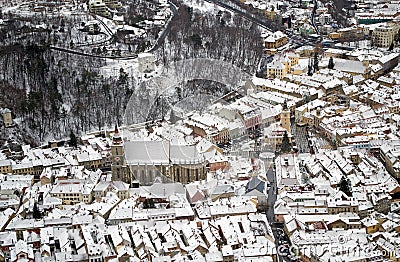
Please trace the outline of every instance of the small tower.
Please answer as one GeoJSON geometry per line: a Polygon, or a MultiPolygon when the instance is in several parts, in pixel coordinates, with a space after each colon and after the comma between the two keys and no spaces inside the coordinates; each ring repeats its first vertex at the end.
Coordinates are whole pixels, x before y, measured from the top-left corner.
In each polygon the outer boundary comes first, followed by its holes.
{"type": "Polygon", "coordinates": [[[120,134],[117,126],[115,126],[115,129],[112,141],[111,151],[112,155],[112,165],[111,163],[112,179],[114,181],[122,181],[131,185],[131,179],[129,169],[126,165],[124,151],[124,144],[122,138],[120,134]]]}
{"type": "Polygon", "coordinates": [[[280,116],[281,126],[286,129],[288,133],[291,133],[290,124],[291,126],[290,119],[290,110],[289,110],[287,105],[287,101],[285,100],[284,102],[282,111],[280,116]]]}
{"type": "Polygon", "coordinates": [[[138,69],[140,73],[149,73],[155,70],[155,64],[156,60],[154,55],[150,53],[140,53],[138,56],[138,69]]]}
{"type": "Polygon", "coordinates": [[[11,111],[7,108],[6,108],[2,111],[3,119],[5,127],[9,127],[12,126],[13,123],[11,111]]]}

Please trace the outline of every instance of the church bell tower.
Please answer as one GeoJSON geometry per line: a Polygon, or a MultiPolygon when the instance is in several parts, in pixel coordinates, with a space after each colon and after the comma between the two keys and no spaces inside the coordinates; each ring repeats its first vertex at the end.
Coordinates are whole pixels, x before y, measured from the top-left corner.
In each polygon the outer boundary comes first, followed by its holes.
{"type": "Polygon", "coordinates": [[[286,129],[288,133],[291,133],[291,129],[290,114],[290,109],[289,111],[287,104],[287,102],[286,99],[283,105],[283,108],[280,116],[281,122],[281,126],[286,129]]]}
{"type": "Polygon", "coordinates": [[[114,181],[122,181],[131,185],[132,181],[130,174],[129,169],[127,166],[125,161],[124,146],[123,140],[119,131],[118,127],[116,125],[112,141],[111,151],[112,157],[112,165],[111,163],[112,179],[114,181]]]}

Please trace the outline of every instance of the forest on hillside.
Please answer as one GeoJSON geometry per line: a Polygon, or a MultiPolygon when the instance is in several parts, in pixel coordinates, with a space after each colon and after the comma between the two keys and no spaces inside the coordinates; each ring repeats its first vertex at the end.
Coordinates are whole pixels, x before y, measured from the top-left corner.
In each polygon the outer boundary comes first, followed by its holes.
{"type": "MultiPolygon", "coordinates": [[[[14,139],[35,145],[49,140],[67,138],[70,132],[81,134],[122,123],[125,107],[133,94],[133,99],[141,100],[153,91],[143,89],[134,78],[117,65],[115,69],[118,73],[113,76],[103,75],[101,68],[109,62],[99,57],[81,56],[51,49],[50,45],[54,43],[51,32],[34,33],[30,32],[20,33],[24,23],[16,21],[11,30],[1,32],[1,36],[5,39],[0,46],[0,97],[1,107],[11,109],[18,122],[18,135],[2,128],[2,143],[14,139]]],[[[209,13],[199,12],[179,2],[178,14],[172,20],[166,40],[155,53],[161,65],[167,65],[172,62],[188,58],[210,58],[226,61],[250,73],[254,73],[262,55],[262,44],[259,27],[228,12],[209,13]]],[[[195,92],[202,84],[196,81],[196,84],[190,84],[187,90],[195,92]]],[[[221,88],[219,84],[212,85],[223,94],[227,89],[221,88]]],[[[171,98],[179,97],[178,93],[171,93],[171,98]]],[[[175,104],[177,99],[165,99],[175,104]]],[[[152,114],[161,114],[159,110],[152,114]]],[[[152,118],[158,118],[158,115],[153,115],[152,118]]],[[[64,24],[71,21],[64,20],[64,24]]],[[[191,95],[186,93],[186,97],[191,95]]]]}
{"type": "Polygon", "coordinates": [[[123,106],[131,96],[132,92],[127,73],[121,70],[118,77],[106,77],[100,74],[99,68],[105,63],[103,60],[94,58],[83,58],[68,53],[51,50],[48,46],[35,44],[23,45],[16,44],[2,48],[0,60],[0,97],[3,106],[11,109],[14,115],[20,119],[19,125],[28,130],[27,135],[33,135],[35,140],[41,141],[62,138],[71,132],[80,133],[92,130],[98,130],[106,126],[111,126],[118,122],[118,116],[123,114],[123,106]]]}
{"type": "Polygon", "coordinates": [[[263,43],[260,36],[261,32],[259,27],[239,16],[233,14],[227,11],[220,11],[213,13],[200,12],[186,5],[181,5],[178,10],[179,15],[175,16],[172,20],[171,28],[164,45],[156,52],[163,63],[167,64],[171,62],[189,58],[205,58],[220,59],[230,62],[246,71],[251,73],[255,71],[263,53],[263,43]]]}

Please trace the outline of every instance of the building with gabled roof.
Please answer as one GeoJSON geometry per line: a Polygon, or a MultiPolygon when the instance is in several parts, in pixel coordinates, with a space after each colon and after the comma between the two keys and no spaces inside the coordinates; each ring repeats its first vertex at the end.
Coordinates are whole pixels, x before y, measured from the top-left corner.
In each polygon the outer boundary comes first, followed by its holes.
{"type": "Polygon", "coordinates": [[[265,181],[263,181],[257,177],[252,177],[246,185],[245,195],[248,196],[261,196],[265,197],[266,196],[266,192],[265,189],[266,189],[265,185],[265,181]]]}
{"type": "Polygon", "coordinates": [[[50,196],[62,199],[63,203],[67,205],[71,205],[83,202],[88,204],[92,202],[92,191],[94,187],[94,184],[91,184],[84,181],[78,180],[62,180],[55,184],[50,192],[50,196]]]}
{"type": "Polygon", "coordinates": [[[19,240],[15,245],[15,246],[11,251],[11,260],[9,261],[15,262],[19,261],[24,262],[33,262],[34,260],[34,256],[33,247],[29,245],[24,241],[23,240],[19,240]]]}
{"type": "Polygon", "coordinates": [[[122,181],[100,181],[93,189],[94,198],[97,199],[101,198],[106,196],[108,192],[112,192],[116,193],[119,198],[123,200],[124,199],[129,198],[130,194],[129,193],[129,184],[126,183],[122,181]]]}

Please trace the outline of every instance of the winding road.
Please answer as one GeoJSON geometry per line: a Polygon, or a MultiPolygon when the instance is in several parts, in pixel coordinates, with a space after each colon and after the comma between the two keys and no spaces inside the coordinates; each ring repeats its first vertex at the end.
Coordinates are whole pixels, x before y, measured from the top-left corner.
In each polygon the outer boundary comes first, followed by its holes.
{"type": "MultiPolygon", "coordinates": [[[[249,13],[241,10],[233,6],[218,0],[203,0],[209,3],[214,4],[230,11],[231,11],[247,20],[256,24],[262,28],[266,29],[270,31],[276,31],[271,26],[271,21],[264,20],[249,13]]],[[[129,60],[138,58],[136,54],[119,56],[109,56],[92,54],[80,51],[62,47],[56,46],[49,47],[54,50],[60,51],[82,56],[105,59],[129,60]]],[[[156,51],[161,46],[168,34],[170,30],[171,26],[171,21],[174,16],[178,14],[178,8],[170,1],[168,1],[171,10],[173,14],[166,25],[165,29],[161,33],[157,39],[155,44],[147,52],[151,53],[156,51]]],[[[110,36],[114,35],[112,30],[102,20],[95,16],[95,19],[100,22],[110,36]]],[[[314,17],[316,9],[314,7],[311,18],[313,27],[317,30],[314,23],[314,17]]],[[[314,0],[315,7],[317,0],[314,0]]]]}
{"type": "Polygon", "coordinates": [[[169,2],[170,8],[172,10],[173,14],[169,20],[167,24],[165,29],[163,30],[161,34],[156,41],[155,45],[149,50],[147,51],[149,52],[153,52],[157,50],[161,45],[164,41],[170,30],[171,26],[171,22],[174,16],[178,14],[178,8],[171,2],[169,2]]]}
{"type": "Polygon", "coordinates": [[[137,58],[137,56],[136,54],[129,56],[105,56],[87,53],[71,49],[55,46],[50,46],[50,49],[54,50],[68,53],[82,56],[96,58],[107,59],[111,59],[128,60],[137,58]]]}
{"type": "Polygon", "coordinates": [[[317,35],[318,34],[319,34],[318,28],[315,24],[315,16],[318,3],[318,1],[317,0],[313,0],[313,4],[314,4],[312,13],[311,14],[311,23],[314,28],[314,29],[317,35]]]}
{"type": "Polygon", "coordinates": [[[261,19],[252,15],[227,4],[217,0],[203,0],[205,1],[219,6],[225,9],[229,10],[246,19],[258,25],[263,28],[272,31],[276,31],[270,28],[270,26],[271,22],[264,20],[261,19]]]}
{"type": "MultiPolygon", "coordinates": [[[[137,59],[137,54],[128,55],[120,56],[109,56],[92,54],[72,49],[56,46],[50,45],[50,49],[54,50],[82,56],[96,58],[107,59],[128,60],[137,59]]],[[[153,52],[157,50],[161,46],[164,41],[170,30],[171,25],[171,21],[174,16],[177,15],[178,11],[177,7],[173,3],[169,1],[170,8],[173,13],[167,24],[165,28],[157,39],[155,45],[149,50],[146,52],[153,52]]],[[[112,30],[108,27],[106,23],[100,19],[94,14],[94,17],[98,22],[102,24],[108,34],[112,37],[115,35],[112,30]]]]}

